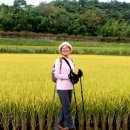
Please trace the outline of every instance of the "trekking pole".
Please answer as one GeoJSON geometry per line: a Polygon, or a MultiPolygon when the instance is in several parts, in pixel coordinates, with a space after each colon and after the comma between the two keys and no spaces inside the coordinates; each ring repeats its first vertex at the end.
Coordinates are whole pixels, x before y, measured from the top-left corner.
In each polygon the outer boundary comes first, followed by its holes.
{"type": "Polygon", "coordinates": [[[81,77],[83,76],[83,72],[79,69],[78,73],[80,80],[81,93],[82,101],[82,106],[84,119],[83,128],[83,130],[86,130],[86,118],[85,114],[84,105],[83,93],[82,82],[81,77]]]}
{"type": "Polygon", "coordinates": [[[78,110],[76,97],[74,85],[73,83],[73,87],[74,97],[76,110],[75,119],[75,124],[76,130],[79,130],[79,126],[78,115],[78,110]]]}
{"type": "Polygon", "coordinates": [[[86,119],[84,107],[84,103],[83,94],[82,83],[81,76],[80,78],[80,82],[81,90],[82,102],[83,115],[84,117],[83,130],[86,130],[86,119]]]}
{"type": "Polygon", "coordinates": [[[53,97],[53,102],[52,100],[53,106],[53,112],[51,124],[51,128],[53,128],[55,123],[55,106],[56,94],[56,85],[55,85],[53,97]]]}

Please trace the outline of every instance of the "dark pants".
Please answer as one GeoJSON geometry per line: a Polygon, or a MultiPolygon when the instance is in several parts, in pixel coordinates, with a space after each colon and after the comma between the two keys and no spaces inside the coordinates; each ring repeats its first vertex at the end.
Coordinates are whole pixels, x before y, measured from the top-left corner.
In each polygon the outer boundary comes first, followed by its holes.
{"type": "Polygon", "coordinates": [[[59,123],[62,127],[64,122],[65,121],[68,128],[74,128],[74,127],[71,114],[71,104],[72,94],[72,90],[57,90],[59,96],[62,106],[62,108],[61,108],[58,120],[58,125],[59,123]]]}

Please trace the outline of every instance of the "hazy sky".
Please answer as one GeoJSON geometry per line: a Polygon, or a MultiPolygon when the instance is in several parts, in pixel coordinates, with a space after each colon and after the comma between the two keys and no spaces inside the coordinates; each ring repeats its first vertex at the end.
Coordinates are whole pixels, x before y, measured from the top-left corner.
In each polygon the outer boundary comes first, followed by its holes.
{"type": "MultiPolygon", "coordinates": [[[[39,5],[40,2],[49,2],[53,0],[24,0],[27,2],[28,6],[29,4],[34,5],[39,5]]],[[[9,5],[13,5],[14,0],[0,0],[0,4],[4,3],[5,4],[9,5]]],[[[130,0],[118,0],[118,1],[122,2],[126,1],[124,2],[129,2],[130,4],[130,0]]],[[[104,2],[108,2],[112,0],[98,0],[101,2],[101,1],[104,2]]]]}

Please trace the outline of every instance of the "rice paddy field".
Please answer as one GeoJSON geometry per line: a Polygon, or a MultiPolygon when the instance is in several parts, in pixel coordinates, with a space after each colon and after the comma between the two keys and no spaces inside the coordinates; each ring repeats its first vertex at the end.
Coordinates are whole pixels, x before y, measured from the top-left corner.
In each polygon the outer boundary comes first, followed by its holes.
{"type": "MultiPolygon", "coordinates": [[[[61,106],[57,94],[55,101],[55,107],[52,102],[53,100],[55,84],[51,81],[51,75],[52,67],[54,63],[56,58],[61,56],[57,54],[0,54],[0,130],[5,129],[5,130],[9,129],[18,130],[16,129],[27,130],[32,129],[47,130],[51,130],[51,124],[54,110],[55,112],[55,117],[53,126],[56,124],[57,118],[61,106]]],[[[87,55],[73,55],[71,56],[76,66],[75,71],[77,72],[79,68],[83,70],[84,75],[82,79],[82,82],[84,101],[86,120],[86,125],[84,129],[83,127],[84,121],[82,108],[81,91],[80,83],[75,85],[75,90],[78,107],[78,116],[79,130],[89,129],[104,130],[129,130],[130,128],[130,57],[126,56],[109,56],[87,55]]],[[[73,118],[75,121],[75,112],[76,114],[75,106],[74,97],[72,103],[72,112],[73,118]]]]}

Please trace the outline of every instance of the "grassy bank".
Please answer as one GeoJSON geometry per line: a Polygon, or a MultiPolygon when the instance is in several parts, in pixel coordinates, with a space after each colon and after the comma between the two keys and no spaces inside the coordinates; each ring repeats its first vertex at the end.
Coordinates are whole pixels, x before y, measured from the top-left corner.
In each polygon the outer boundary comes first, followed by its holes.
{"type": "MultiPolygon", "coordinates": [[[[36,53],[53,54],[57,54],[58,52],[57,48],[62,41],[47,40],[39,39],[18,39],[12,38],[14,39],[8,38],[1,38],[0,41],[0,53],[36,53]]],[[[73,52],[75,54],[88,54],[105,55],[124,55],[129,56],[130,54],[130,44],[126,43],[111,43],[90,41],[86,42],[81,42],[69,41],[72,45],[74,47],[73,52]]]]}
{"type": "MultiPolygon", "coordinates": [[[[0,38],[0,45],[15,45],[30,46],[58,46],[62,41],[51,40],[37,39],[31,39],[15,38],[0,38]]],[[[73,46],[78,47],[130,47],[130,44],[128,43],[120,43],[104,42],[88,41],[84,42],[74,41],[69,41],[73,46]]]]}
{"type": "MultiPolygon", "coordinates": [[[[10,45],[4,46],[6,45],[0,45],[0,53],[24,53],[28,54],[26,53],[35,54],[57,54],[58,52],[57,46],[22,46],[10,45]]],[[[115,55],[122,56],[124,55],[129,56],[130,54],[130,48],[126,48],[118,47],[120,48],[112,47],[74,47],[73,50],[73,54],[85,54],[92,55],[90,54],[97,55],[115,55]]]]}

